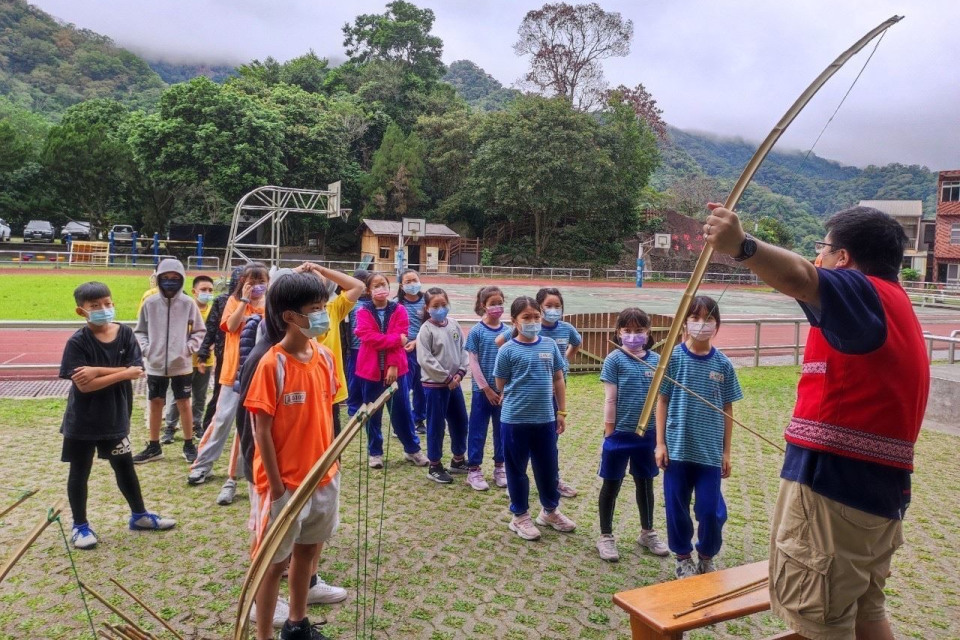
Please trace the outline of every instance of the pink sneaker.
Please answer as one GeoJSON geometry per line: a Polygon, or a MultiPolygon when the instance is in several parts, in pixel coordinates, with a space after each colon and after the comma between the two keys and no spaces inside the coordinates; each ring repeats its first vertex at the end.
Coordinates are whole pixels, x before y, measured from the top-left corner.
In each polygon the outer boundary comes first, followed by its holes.
{"type": "Polygon", "coordinates": [[[468,471],[467,482],[474,490],[481,491],[485,491],[489,489],[489,485],[485,480],[480,469],[479,468],[468,471]]]}
{"type": "Polygon", "coordinates": [[[497,487],[502,488],[507,488],[507,479],[504,466],[495,466],[493,474],[494,481],[497,487]]]}
{"type": "Polygon", "coordinates": [[[521,516],[514,516],[508,526],[510,530],[514,532],[523,539],[532,541],[540,539],[540,532],[533,523],[528,513],[521,516]]]}
{"type": "Polygon", "coordinates": [[[546,513],[543,509],[536,519],[536,523],[542,526],[549,526],[558,531],[563,532],[571,532],[575,530],[576,524],[557,509],[550,513],[546,513]]]}
{"type": "Polygon", "coordinates": [[[570,485],[565,482],[562,479],[558,481],[558,489],[561,496],[565,498],[572,498],[577,496],[578,494],[577,490],[570,485]]]}

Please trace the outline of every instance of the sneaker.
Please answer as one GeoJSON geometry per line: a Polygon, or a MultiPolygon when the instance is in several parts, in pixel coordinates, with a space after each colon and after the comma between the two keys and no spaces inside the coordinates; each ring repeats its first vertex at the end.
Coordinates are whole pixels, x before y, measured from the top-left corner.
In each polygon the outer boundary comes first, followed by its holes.
{"type": "Polygon", "coordinates": [[[678,579],[681,579],[694,576],[698,574],[697,565],[695,561],[690,557],[685,558],[677,558],[676,563],[675,574],[678,579]]]}
{"type": "Polygon", "coordinates": [[[199,442],[202,440],[205,430],[201,425],[194,425],[193,431],[194,437],[195,442],[199,442]]]}
{"type": "Polygon", "coordinates": [[[370,468],[377,469],[382,469],[384,466],[383,457],[379,455],[371,455],[369,457],[368,464],[370,468]]]}
{"type": "Polygon", "coordinates": [[[405,453],[404,456],[405,459],[411,462],[416,466],[421,467],[429,465],[429,461],[422,451],[418,451],[414,453],[405,453]]]}
{"type": "Polygon", "coordinates": [[[315,584],[309,588],[307,595],[307,604],[329,604],[341,602],[347,598],[348,594],[344,588],[328,584],[317,574],[315,584]]]}
{"type": "Polygon", "coordinates": [[[459,459],[461,460],[451,459],[449,470],[450,473],[459,474],[466,474],[470,471],[465,458],[459,459]]]}
{"type": "Polygon", "coordinates": [[[182,450],[184,459],[191,464],[196,460],[198,454],[196,446],[192,440],[190,441],[185,441],[182,450]]]}
{"type": "Polygon", "coordinates": [[[158,444],[148,442],[144,450],[133,456],[133,462],[136,464],[142,464],[162,459],[163,457],[163,452],[161,446],[158,444]]]}
{"type": "Polygon", "coordinates": [[[209,479],[213,476],[212,472],[207,472],[200,470],[191,470],[187,478],[188,484],[193,485],[197,485],[205,483],[209,479]]]}
{"type": "Polygon", "coordinates": [[[596,546],[601,559],[608,562],[619,562],[619,556],[616,544],[615,537],[611,534],[601,534],[597,541],[596,546]]]}
{"type": "Polygon", "coordinates": [[[95,533],[90,529],[89,524],[83,524],[78,526],[74,525],[72,529],[71,541],[75,549],[86,550],[91,549],[97,546],[98,539],[95,533]]]}
{"type": "Polygon", "coordinates": [[[467,478],[467,483],[474,489],[478,491],[486,491],[490,488],[487,482],[486,482],[480,469],[479,468],[468,471],[467,478]]]}
{"type": "Polygon", "coordinates": [[[237,484],[235,479],[228,479],[222,487],[217,497],[216,502],[218,505],[225,506],[233,503],[235,497],[237,484]]]}
{"type": "Polygon", "coordinates": [[[575,530],[576,526],[574,522],[559,511],[559,509],[556,509],[552,512],[548,513],[542,509],[536,519],[536,523],[542,526],[549,526],[558,531],[563,532],[571,532],[575,530]]]}
{"type": "Polygon", "coordinates": [[[697,574],[704,574],[717,571],[716,565],[713,557],[708,557],[700,555],[697,565],[697,574]]]}
{"type": "Polygon", "coordinates": [[[514,515],[507,527],[523,539],[532,541],[540,538],[540,532],[534,524],[528,513],[521,516],[514,515]]]}
{"type": "Polygon", "coordinates": [[[637,544],[645,548],[651,553],[657,556],[664,557],[668,556],[670,552],[667,544],[660,540],[655,531],[642,531],[637,540],[637,544]]]}
{"type": "Polygon", "coordinates": [[[285,621],[281,629],[280,640],[330,640],[318,629],[324,622],[311,624],[308,618],[305,618],[299,622],[293,623],[289,621],[285,621]]]}
{"type": "Polygon", "coordinates": [[[437,483],[444,484],[449,484],[453,482],[453,478],[441,464],[436,465],[431,465],[428,470],[428,476],[437,483]]]}
{"type": "Polygon", "coordinates": [[[162,435],[160,439],[160,444],[163,445],[171,444],[174,442],[175,426],[170,426],[166,426],[162,435]]]}
{"type": "Polygon", "coordinates": [[[164,518],[157,514],[147,512],[139,515],[131,515],[129,522],[129,528],[132,530],[145,530],[160,531],[172,529],[176,526],[176,521],[170,518],[164,518]]]}
{"type": "Polygon", "coordinates": [[[558,489],[561,496],[565,498],[572,498],[577,496],[578,494],[577,490],[570,485],[565,482],[562,479],[558,481],[558,489]]]}
{"type": "Polygon", "coordinates": [[[415,430],[417,434],[426,434],[426,426],[425,421],[418,421],[416,424],[415,430]]]}
{"type": "MultiPolygon", "coordinates": [[[[287,601],[282,598],[278,598],[278,599],[273,617],[273,628],[282,628],[286,622],[289,616],[289,605],[287,601]]],[[[255,602],[251,607],[249,619],[254,625],[257,621],[255,602]]]]}
{"type": "Polygon", "coordinates": [[[502,466],[495,466],[493,474],[494,481],[497,487],[502,488],[507,488],[507,479],[505,471],[505,467],[501,465],[502,466]]]}

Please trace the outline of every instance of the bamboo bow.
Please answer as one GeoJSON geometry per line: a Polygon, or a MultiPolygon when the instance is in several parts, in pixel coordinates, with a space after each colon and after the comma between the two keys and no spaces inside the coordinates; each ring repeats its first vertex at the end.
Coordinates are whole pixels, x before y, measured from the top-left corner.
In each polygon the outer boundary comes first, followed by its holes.
{"type": "MultiPolygon", "coordinates": [[[[727,198],[724,207],[729,210],[734,209],[745,189],[769,152],[787,128],[813,97],[844,64],[874,39],[903,18],[895,15],[882,23],[862,37],[835,60],[806,88],[760,145],[746,166],[727,198]]],[[[713,254],[712,246],[705,244],[680,302],[663,347],[659,364],[656,371],[639,420],[637,434],[644,435],[655,405],[656,399],[674,348],[694,297],[703,279],[713,254]]]]}

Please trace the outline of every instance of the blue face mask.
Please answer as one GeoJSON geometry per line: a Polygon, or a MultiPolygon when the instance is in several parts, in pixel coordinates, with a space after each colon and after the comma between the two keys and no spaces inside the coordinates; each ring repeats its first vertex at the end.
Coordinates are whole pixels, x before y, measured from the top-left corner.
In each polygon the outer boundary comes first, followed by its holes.
{"type": "Polygon", "coordinates": [[[525,323],[521,324],[520,332],[526,337],[532,339],[537,337],[540,333],[543,325],[539,322],[535,322],[533,323],[525,323]]]}
{"type": "Polygon", "coordinates": [[[546,308],[543,311],[543,316],[546,321],[552,324],[557,322],[562,319],[563,315],[562,309],[546,308]]]}
{"type": "Polygon", "coordinates": [[[441,323],[445,320],[447,316],[449,311],[448,307],[444,306],[437,308],[432,308],[428,310],[430,316],[432,320],[436,322],[441,323]]]}
{"type": "Polygon", "coordinates": [[[330,322],[328,312],[324,311],[316,311],[309,314],[298,314],[309,319],[309,328],[298,327],[305,336],[312,338],[320,336],[328,332],[330,328],[330,322]]]}
{"type": "Polygon", "coordinates": [[[405,284],[402,288],[404,292],[409,295],[417,295],[421,290],[421,282],[413,282],[415,283],[405,284]]]}
{"type": "Polygon", "coordinates": [[[115,311],[113,307],[109,307],[102,309],[94,310],[87,313],[88,321],[92,324],[98,326],[103,326],[113,321],[115,317],[115,311]]]}
{"type": "Polygon", "coordinates": [[[207,292],[201,292],[197,294],[197,301],[202,304],[209,304],[214,298],[214,294],[207,292]]]}
{"type": "Polygon", "coordinates": [[[169,297],[178,292],[182,286],[182,281],[179,279],[161,279],[158,283],[158,288],[169,297]]]}

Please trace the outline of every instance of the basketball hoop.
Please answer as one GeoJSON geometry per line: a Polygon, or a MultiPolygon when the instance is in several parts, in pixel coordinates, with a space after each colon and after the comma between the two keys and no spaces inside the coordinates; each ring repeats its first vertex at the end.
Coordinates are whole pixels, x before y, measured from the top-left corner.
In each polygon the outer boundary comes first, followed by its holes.
{"type": "Polygon", "coordinates": [[[416,244],[418,240],[419,236],[419,234],[417,233],[413,233],[408,236],[410,242],[414,244],[416,244]]]}

